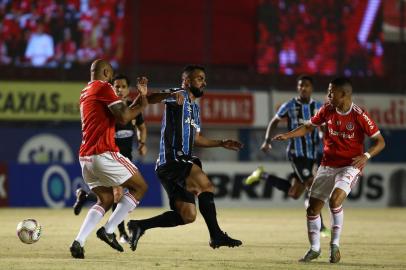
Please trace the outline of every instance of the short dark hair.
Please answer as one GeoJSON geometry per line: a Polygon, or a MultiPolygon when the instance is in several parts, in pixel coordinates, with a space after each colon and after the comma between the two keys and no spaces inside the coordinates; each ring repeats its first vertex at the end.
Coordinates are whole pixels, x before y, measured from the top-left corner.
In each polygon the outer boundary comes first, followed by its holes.
{"type": "Polygon", "coordinates": [[[122,79],[126,81],[126,82],[129,87],[131,82],[130,80],[126,75],[122,74],[119,74],[115,75],[112,81],[113,83],[117,80],[122,80],[122,79]]]}
{"type": "Polygon", "coordinates": [[[329,83],[335,86],[337,88],[343,91],[347,94],[352,94],[352,83],[350,79],[345,77],[338,77],[334,79],[329,83]]]}
{"type": "Polygon", "coordinates": [[[334,79],[329,83],[337,87],[345,88],[346,87],[352,87],[352,83],[350,79],[346,77],[338,77],[334,79]]]}
{"type": "Polygon", "coordinates": [[[308,75],[303,74],[301,75],[297,78],[297,82],[302,81],[300,80],[304,81],[303,80],[309,81],[312,85],[312,86],[314,85],[314,81],[313,78],[308,75]]]}
{"type": "Polygon", "coordinates": [[[193,72],[196,70],[200,70],[204,72],[205,74],[205,68],[203,66],[197,65],[190,65],[186,66],[183,70],[182,75],[183,78],[184,75],[188,76],[193,72]]]}

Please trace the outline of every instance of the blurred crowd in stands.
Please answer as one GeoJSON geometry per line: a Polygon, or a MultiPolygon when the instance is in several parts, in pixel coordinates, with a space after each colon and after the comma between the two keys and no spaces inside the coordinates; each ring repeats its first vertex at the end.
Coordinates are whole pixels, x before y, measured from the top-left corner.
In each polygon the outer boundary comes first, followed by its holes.
{"type": "Polygon", "coordinates": [[[327,75],[344,74],[348,76],[370,76],[383,75],[383,56],[382,33],[382,4],[374,18],[372,18],[372,26],[368,34],[368,39],[364,42],[359,41],[357,37],[362,23],[368,2],[367,0],[314,0],[310,1],[300,0],[295,1],[283,0],[260,0],[258,12],[257,63],[257,69],[259,73],[275,73],[288,75],[301,73],[327,75]]]}
{"type": "Polygon", "coordinates": [[[47,67],[60,67],[68,69],[76,65],[87,64],[93,60],[102,57],[110,60],[116,68],[123,54],[123,32],[125,0],[4,0],[0,0],[0,65],[47,67]]]}

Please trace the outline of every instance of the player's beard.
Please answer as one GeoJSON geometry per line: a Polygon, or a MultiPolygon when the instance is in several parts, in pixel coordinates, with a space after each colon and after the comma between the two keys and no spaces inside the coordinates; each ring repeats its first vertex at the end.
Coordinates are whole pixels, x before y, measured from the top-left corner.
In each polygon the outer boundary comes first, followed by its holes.
{"type": "Polygon", "coordinates": [[[192,93],[193,94],[195,98],[200,98],[204,94],[203,90],[202,90],[199,88],[193,86],[189,86],[191,87],[189,88],[192,93]]]}

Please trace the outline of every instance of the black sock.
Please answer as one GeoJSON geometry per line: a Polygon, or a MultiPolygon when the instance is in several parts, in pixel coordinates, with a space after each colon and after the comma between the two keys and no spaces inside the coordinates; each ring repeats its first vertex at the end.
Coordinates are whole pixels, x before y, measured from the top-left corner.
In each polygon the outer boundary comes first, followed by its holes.
{"type": "Polygon", "coordinates": [[[198,196],[199,204],[199,209],[205,221],[209,231],[210,235],[211,239],[212,238],[221,233],[221,230],[218,224],[216,214],[216,210],[214,200],[214,194],[211,192],[203,192],[198,196]]]}
{"type": "Polygon", "coordinates": [[[291,184],[288,180],[280,178],[276,176],[272,175],[268,175],[267,180],[268,181],[272,184],[271,185],[278,189],[287,193],[289,190],[291,186],[291,184]]]}
{"type": "Polygon", "coordinates": [[[138,225],[144,230],[157,227],[174,227],[180,225],[184,225],[184,222],[180,214],[175,211],[169,211],[162,213],[163,214],[148,219],[140,220],[138,221],[138,225]]]}
{"type": "Polygon", "coordinates": [[[97,195],[93,192],[92,191],[88,193],[87,197],[87,201],[92,202],[97,202],[97,195]]]}

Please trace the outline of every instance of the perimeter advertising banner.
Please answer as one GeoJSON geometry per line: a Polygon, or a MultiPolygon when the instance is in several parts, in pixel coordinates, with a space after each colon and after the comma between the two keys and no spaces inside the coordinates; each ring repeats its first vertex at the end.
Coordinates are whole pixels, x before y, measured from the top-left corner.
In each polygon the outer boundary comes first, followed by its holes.
{"type": "MultiPolygon", "coordinates": [[[[266,171],[282,178],[286,178],[292,171],[292,167],[289,163],[281,162],[262,162],[262,164],[251,162],[203,162],[203,168],[215,185],[216,189],[215,194],[217,207],[303,207],[303,196],[298,200],[294,200],[285,196],[284,193],[274,188],[267,181],[262,181],[255,185],[251,186],[247,186],[243,184],[244,179],[259,165],[264,165],[266,171]]],[[[406,164],[381,164],[372,163],[367,165],[366,169],[344,204],[351,207],[386,207],[391,205],[406,206],[406,164]]]]}
{"type": "Polygon", "coordinates": [[[61,83],[49,82],[16,82],[2,81],[0,84],[0,120],[79,120],[79,110],[78,101],[81,89],[87,84],[84,83],[71,83],[65,82],[61,83]]]}
{"type": "MultiPolygon", "coordinates": [[[[43,165],[24,165],[12,163],[8,165],[7,176],[8,180],[7,197],[9,206],[16,207],[42,207],[59,208],[72,206],[76,199],[75,193],[77,188],[81,187],[87,189],[82,178],[80,165],[77,163],[70,165],[57,164],[43,165]]],[[[141,201],[141,206],[152,206],[157,207],[162,205],[161,185],[155,176],[154,167],[152,163],[138,166],[149,186],[148,193],[141,201]]]]}
{"type": "MultiPolygon", "coordinates": [[[[0,120],[52,120],[65,121],[80,120],[80,115],[78,103],[80,92],[86,84],[84,83],[69,83],[65,82],[61,83],[49,82],[6,82],[0,83],[0,120]]],[[[237,91],[233,91],[221,92],[208,90],[200,100],[202,122],[217,125],[252,125],[255,120],[255,109],[254,95],[248,92],[244,93],[237,91]]],[[[148,122],[153,123],[160,123],[163,111],[162,104],[156,104],[148,107],[145,111],[145,117],[148,122]]]]}

